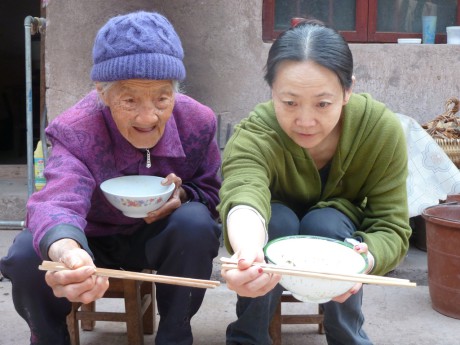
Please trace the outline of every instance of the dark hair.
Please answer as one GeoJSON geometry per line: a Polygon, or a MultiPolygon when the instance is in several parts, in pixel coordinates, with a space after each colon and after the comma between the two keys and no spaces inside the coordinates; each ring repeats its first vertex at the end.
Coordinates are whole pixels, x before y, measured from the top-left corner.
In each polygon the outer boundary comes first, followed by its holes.
{"type": "Polygon", "coordinates": [[[280,63],[287,60],[294,61],[312,61],[330,70],[336,74],[344,90],[348,89],[352,86],[353,64],[353,58],[348,44],[336,30],[325,26],[322,22],[315,20],[305,20],[284,32],[278,37],[271,47],[268,56],[267,63],[265,69],[266,73],[264,78],[270,87],[272,86],[280,63]]]}

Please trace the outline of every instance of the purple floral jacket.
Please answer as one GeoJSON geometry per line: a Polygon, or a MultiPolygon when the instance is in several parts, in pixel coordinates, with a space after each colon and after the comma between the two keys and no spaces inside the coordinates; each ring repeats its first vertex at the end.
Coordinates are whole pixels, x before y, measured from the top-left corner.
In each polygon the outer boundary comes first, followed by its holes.
{"type": "Polygon", "coordinates": [[[27,226],[33,234],[35,251],[44,259],[48,259],[47,253],[50,245],[57,240],[64,238],[73,238],[86,250],[90,253],[86,237],[110,235],[118,233],[128,234],[135,231],[145,224],[144,220],[126,217],[106,200],[100,188],[100,184],[107,179],[127,175],[147,175],[166,176],[170,173],[174,173],[182,179],[184,188],[192,201],[200,201],[206,205],[213,216],[217,218],[218,191],[220,187],[220,179],[218,172],[221,163],[219,149],[215,139],[216,129],[216,119],[212,110],[187,96],[180,94],[176,94],[175,106],[171,117],[166,124],[164,134],[156,146],[150,149],[152,167],[146,168],[146,151],[133,147],[119,132],[112,118],[109,108],[102,106],[97,97],[97,93],[93,91],[79,102],[52,121],[45,132],[53,147],[44,172],[47,182],[44,188],[30,197],[27,206],[27,226]]]}

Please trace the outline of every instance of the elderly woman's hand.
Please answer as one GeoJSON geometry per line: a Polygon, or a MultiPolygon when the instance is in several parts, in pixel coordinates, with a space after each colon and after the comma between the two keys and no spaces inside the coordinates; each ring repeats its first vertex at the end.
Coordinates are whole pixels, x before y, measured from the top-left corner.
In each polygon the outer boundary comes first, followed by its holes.
{"type": "Polygon", "coordinates": [[[264,295],[275,287],[281,279],[280,275],[264,273],[262,268],[257,266],[257,261],[263,264],[264,260],[263,250],[241,250],[233,255],[232,258],[238,261],[238,268],[229,270],[221,269],[221,276],[225,279],[228,288],[245,297],[256,297],[264,295]],[[256,264],[252,266],[253,262],[256,264]]]}
{"type": "Polygon", "coordinates": [[[182,203],[186,201],[187,197],[185,190],[181,187],[182,183],[181,177],[176,176],[173,172],[167,176],[165,178],[162,182],[163,185],[169,185],[174,182],[175,186],[175,189],[172,195],[168,201],[160,208],[156,210],[149,213],[147,217],[143,220],[148,224],[152,223],[168,216],[175,210],[180,207],[182,203]]]}
{"type": "Polygon", "coordinates": [[[81,249],[76,241],[69,239],[63,239],[55,242],[51,245],[49,253],[50,258],[54,261],[63,263],[69,270],[54,272],[48,271],[44,277],[48,285],[52,288],[53,292],[56,297],[64,297],[73,302],[80,302],[86,304],[102,297],[109,286],[108,278],[93,275],[95,271],[95,266],[90,256],[85,250],[81,249]]]}
{"type": "MultiPolygon", "coordinates": [[[[374,265],[374,259],[373,255],[369,252],[367,244],[363,243],[359,243],[354,245],[354,250],[359,253],[363,253],[367,256],[368,262],[368,268],[365,273],[369,273],[372,269],[374,265]]],[[[357,293],[362,287],[362,283],[356,283],[350,290],[343,294],[332,299],[333,301],[341,303],[345,302],[349,297],[357,293]]]]}

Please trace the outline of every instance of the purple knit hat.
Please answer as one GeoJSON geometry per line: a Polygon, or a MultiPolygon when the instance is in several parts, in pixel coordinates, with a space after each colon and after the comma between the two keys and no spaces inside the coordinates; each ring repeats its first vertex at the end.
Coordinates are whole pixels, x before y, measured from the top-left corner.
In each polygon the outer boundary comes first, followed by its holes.
{"type": "Polygon", "coordinates": [[[131,79],[176,80],[183,81],[186,74],[182,59],[184,55],[180,39],[169,21],[163,16],[157,13],[140,11],[124,15],[117,16],[109,20],[99,31],[96,37],[93,49],[93,66],[90,77],[94,81],[113,81],[131,79]]]}

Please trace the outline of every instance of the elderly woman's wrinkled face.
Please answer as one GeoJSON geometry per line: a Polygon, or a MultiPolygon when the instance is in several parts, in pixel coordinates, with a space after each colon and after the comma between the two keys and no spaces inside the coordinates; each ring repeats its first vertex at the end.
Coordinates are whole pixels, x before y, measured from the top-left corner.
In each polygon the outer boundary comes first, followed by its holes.
{"type": "Polygon", "coordinates": [[[351,89],[344,91],[336,74],[328,69],[311,61],[284,61],[278,67],[272,88],[272,95],[277,119],[281,127],[295,143],[311,152],[324,149],[333,146],[340,134],[339,123],[343,106],[347,103],[351,94],[351,89]]]}
{"type": "Polygon", "coordinates": [[[151,148],[157,144],[164,132],[166,124],[172,113],[174,105],[174,90],[172,80],[150,80],[132,79],[117,82],[105,92],[98,90],[103,101],[110,109],[115,123],[118,129],[125,139],[137,148],[151,148]]]}

